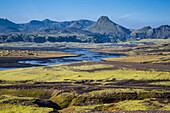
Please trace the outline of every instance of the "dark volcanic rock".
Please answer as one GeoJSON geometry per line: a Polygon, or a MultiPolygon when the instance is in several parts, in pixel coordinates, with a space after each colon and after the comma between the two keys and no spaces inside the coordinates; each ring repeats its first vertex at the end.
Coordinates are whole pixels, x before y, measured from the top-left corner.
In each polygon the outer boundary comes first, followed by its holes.
{"type": "Polygon", "coordinates": [[[55,103],[53,103],[53,102],[48,100],[44,100],[36,99],[34,103],[35,104],[36,104],[40,107],[48,107],[52,108],[56,110],[60,110],[62,108],[60,106],[55,103]]]}
{"type": "Polygon", "coordinates": [[[97,23],[95,23],[84,30],[92,31],[90,32],[103,34],[105,33],[106,34],[114,34],[118,36],[119,35],[128,35],[130,34],[130,30],[119,25],[113,22],[106,16],[102,16],[98,19],[97,23]]]}

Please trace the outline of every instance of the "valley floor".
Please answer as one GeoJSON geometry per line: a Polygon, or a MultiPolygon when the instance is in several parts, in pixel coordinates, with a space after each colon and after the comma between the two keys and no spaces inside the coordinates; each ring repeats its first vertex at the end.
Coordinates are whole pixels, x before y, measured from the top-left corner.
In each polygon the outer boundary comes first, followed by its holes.
{"type": "Polygon", "coordinates": [[[32,49],[28,50],[22,50],[15,48],[11,49],[7,48],[9,49],[1,49],[0,52],[0,67],[25,67],[38,66],[40,65],[22,63],[18,63],[18,61],[29,60],[36,60],[54,58],[66,57],[70,57],[79,56],[75,54],[61,52],[51,51],[40,51],[30,50],[32,49]]]}
{"type": "Polygon", "coordinates": [[[89,112],[136,112],[146,112],[150,113],[157,112],[170,112],[170,80],[169,51],[170,47],[169,44],[162,44],[164,45],[145,46],[128,48],[124,49],[98,49],[94,52],[102,52],[116,54],[124,54],[127,56],[112,59],[112,58],[107,59],[103,59],[105,62],[88,62],[86,61],[66,64],[62,64],[53,66],[44,66],[21,69],[17,69],[0,71],[0,112],[4,113],[9,112],[17,112],[19,111],[24,113],[26,111],[32,113],[32,112],[37,113],[45,112],[43,113],[54,112],[68,113],[89,112]],[[138,60],[135,59],[140,57],[140,59],[138,60]]]}

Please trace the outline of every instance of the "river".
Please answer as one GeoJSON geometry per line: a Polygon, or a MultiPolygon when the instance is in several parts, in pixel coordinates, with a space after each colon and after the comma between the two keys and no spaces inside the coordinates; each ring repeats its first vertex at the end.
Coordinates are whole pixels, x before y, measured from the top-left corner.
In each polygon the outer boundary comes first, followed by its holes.
{"type": "MultiPolygon", "coordinates": [[[[73,57],[67,57],[59,58],[51,59],[35,60],[31,60],[19,61],[19,63],[27,63],[34,64],[43,65],[47,65],[47,66],[60,64],[69,63],[83,61],[101,61],[102,58],[114,58],[119,57],[124,55],[118,55],[103,53],[90,52],[90,50],[88,49],[76,48],[78,49],[73,48],[72,50],[71,48],[69,49],[58,50],[61,52],[73,53],[74,54],[79,54],[79,56],[73,57]]],[[[24,68],[22,67],[10,67],[8,68],[0,68],[0,70],[6,70],[11,69],[24,68]]]]}

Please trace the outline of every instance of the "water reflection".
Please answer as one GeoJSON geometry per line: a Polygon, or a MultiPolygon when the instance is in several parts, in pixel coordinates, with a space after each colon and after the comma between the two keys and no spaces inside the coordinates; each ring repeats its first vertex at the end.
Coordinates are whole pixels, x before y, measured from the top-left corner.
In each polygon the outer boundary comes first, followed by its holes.
{"type": "Polygon", "coordinates": [[[60,50],[60,52],[65,52],[69,53],[78,54],[81,56],[73,57],[68,57],[60,58],[41,60],[31,60],[23,61],[19,61],[19,63],[28,63],[32,64],[47,65],[55,65],[57,64],[68,63],[82,61],[102,61],[99,59],[106,58],[113,58],[123,56],[121,55],[114,55],[110,54],[102,53],[89,52],[89,50],[87,49],[63,49],[65,50],[60,50]]]}

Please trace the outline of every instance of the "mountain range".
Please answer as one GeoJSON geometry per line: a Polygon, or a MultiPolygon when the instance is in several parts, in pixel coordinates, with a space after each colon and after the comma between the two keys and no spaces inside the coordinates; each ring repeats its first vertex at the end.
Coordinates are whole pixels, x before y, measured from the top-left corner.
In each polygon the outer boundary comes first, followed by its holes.
{"type": "Polygon", "coordinates": [[[129,29],[122,26],[112,21],[106,16],[101,16],[97,21],[96,23],[95,21],[80,19],[82,20],[68,21],[61,22],[53,21],[48,19],[42,20],[44,21],[34,20],[30,21],[29,23],[17,24],[7,19],[0,18],[0,41],[1,43],[8,42],[16,42],[20,41],[29,42],[33,42],[42,43],[47,41],[54,42],[64,42],[62,41],[71,42],[92,42],[96,43],[113,42],[127,41],[129,40],[152,39],[165,39],[170,38],[170,26],[168,25],[163,25],[157,28],[151,28],[150,26],[146,26],[140,29],[134,30],[136,29],[129,29]]]}

